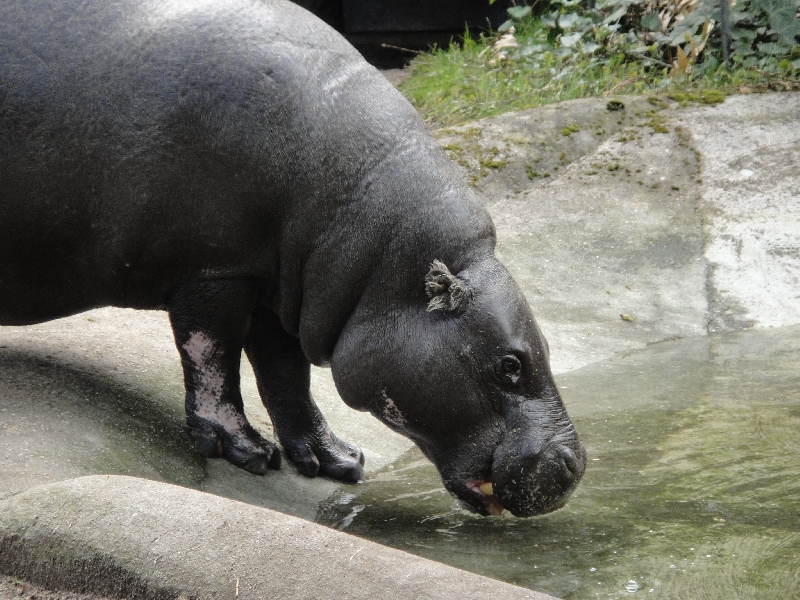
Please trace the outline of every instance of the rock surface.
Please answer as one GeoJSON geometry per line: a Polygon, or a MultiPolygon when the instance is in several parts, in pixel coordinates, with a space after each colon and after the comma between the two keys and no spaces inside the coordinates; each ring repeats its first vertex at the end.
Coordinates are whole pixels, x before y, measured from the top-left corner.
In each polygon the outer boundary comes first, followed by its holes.
{"type": "Polygon", "coordinates": [[[709,332],[748,327],[777,327],[800,322],[800,174],[800,128],[798,124],[800,97],[794,93],[729,98],[723,105],[682,113],[676,121],[691,132],[693,145],[704,159],[701,190],[704,206],[704,228],[707,241],[705,257],[709,264],[709,332]]]}
{"type": "Polygon", "coordinates": [[[112,476],[90,476],[35,488],[0,503],[0,570],[10,571],[52,587],[62,587],[103,593],[120,598],[211,598],[352,599],[525,598],[546,600],[546,596],[430,561],[286,515],[183,488],[135,478],[112,476]]]}
{"type": "Polygon", "coordinates": [[[6,576],[0,576],[0,600],[111,600],[107,597],[101,597],[94,594],[84,594],[62,590],[51,590],[22,580],[16,577],[6,576]]]}
{"type": "Polygon", "coordinates": [[[484,200],[497,225],[499,255],[522,286],[551,346],[551,359],[555,372],[569,371],[621,352],[663,340],[745,328],[788,325],[800,322],[800,177],[797,173],[800,97],[799,93],[735,96],[716,106],[684,107],[665,99],[619,98],[624,108],[610,111],[606,99],[584,99],[495,117],[438,132],[439,139],[484,200]]]}

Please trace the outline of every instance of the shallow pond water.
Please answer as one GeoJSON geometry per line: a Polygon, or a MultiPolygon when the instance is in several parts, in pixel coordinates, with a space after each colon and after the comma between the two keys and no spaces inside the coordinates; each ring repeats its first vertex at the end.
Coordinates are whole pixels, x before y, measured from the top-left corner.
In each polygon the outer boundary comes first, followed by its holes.
{"type": "Polygon", "coordinates": [[[564,510],[531,519],[477,517],[459,509],[443,488],[435,468],[415,449],[359,486],[345,487],[321,507],[317,520],[352,533],[438,561],[564,598],[779,599],[800,598],[800,326],[664,342],[558,377],[562,395],[590,456],[585,478],[564,510]]]}

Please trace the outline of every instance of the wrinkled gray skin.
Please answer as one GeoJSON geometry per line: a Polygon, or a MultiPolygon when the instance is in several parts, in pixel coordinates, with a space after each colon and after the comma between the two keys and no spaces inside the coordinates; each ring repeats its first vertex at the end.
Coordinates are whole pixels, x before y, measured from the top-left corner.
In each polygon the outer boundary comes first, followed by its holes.
{"type": "Polygon", "coordinates": [[[185,372],[187,427],[198,451],[261,474],[280,465],[281,454],[246,421],[238,386],[242,348],[254,366],[263,400],[285,452],[303,473],[354,481],[363,476],[363,454],[332,434],[309,393],[309,366],[330,364],[340,393],[349,406],[370,413],[417,443],[439,469],[448,490],[474,511],[490,515],[504,507],[520,517],[544,513],[562,506],[584,473],[585,453],[563,407],[549,370],[546,344],[518,287],[494,256],[494,226],[408,103],[334,31],[295,5],[278,0],[8,0],[0,4],[0,322],[8,326],[35,323],[106,305],[168,310],[185,372]],[[430,269],[436,259],[447,268],[430,269]]]}

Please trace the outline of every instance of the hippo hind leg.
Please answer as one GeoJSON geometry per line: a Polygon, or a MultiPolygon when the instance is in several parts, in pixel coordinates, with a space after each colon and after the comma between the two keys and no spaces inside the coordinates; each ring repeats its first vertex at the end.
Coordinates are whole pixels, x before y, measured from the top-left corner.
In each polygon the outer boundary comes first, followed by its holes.
{"type": "Polygon", "coordinates": [[[287,333],[281,326],[277,316],[265,309],[259,309],[254,312],[250,330],[245,343],[245,350],[255,372],[261,397],[269,413],[279,440],[289,457],[304,475],[311,477],[321,474],[334,479],[353,482],[363,478],[364,456],[360,449],[339,439],[331,430],[310,394],[310,366],[301,349],[299,340],[287,333]]]}
{"type": "Polygon", "coordinates": [[[168,303],[169,316],[182,362],[186,392],[187,430],[197,450],[207,458],[223,457],[233,464],[256,474],[265,474],[269,468],[279,469],[281,460],[280,452],[275,445],[262,437],[250,424],[245,416],[240,389],[240,362],[243,345],[257,293],[254,284],[245,280],[222,280],[187,284],[180,287],[174,292],[168,303]]]}

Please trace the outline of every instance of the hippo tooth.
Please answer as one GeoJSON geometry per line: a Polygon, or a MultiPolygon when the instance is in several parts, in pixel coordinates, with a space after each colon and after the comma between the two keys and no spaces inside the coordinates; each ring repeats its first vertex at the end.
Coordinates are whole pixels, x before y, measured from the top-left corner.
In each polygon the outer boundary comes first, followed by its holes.
{"type": "Polygon", "coordinates": [[[491,482],[485,482],[478,487],[479,491],[483,493],[485,495],[489,496],[493,495],[493,486],[491,482]]]}

